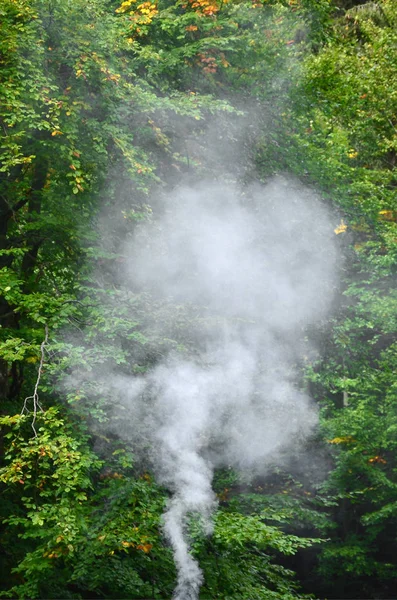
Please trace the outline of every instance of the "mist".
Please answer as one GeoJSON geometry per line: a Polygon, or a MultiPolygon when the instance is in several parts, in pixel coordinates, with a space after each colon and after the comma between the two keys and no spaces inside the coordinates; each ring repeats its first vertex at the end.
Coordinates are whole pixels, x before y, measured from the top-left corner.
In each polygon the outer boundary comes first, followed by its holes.
{"type": "MultiPolygon", "coordinates": [[[[206,534],[212,534],[211,516],[218,505],[211,486],[214,469],[224,466],[260,474],[306,440],[317,425],[317,409],[302,387],[297,366],[312,349],[305,338],[305,329],[325,317],[333,299],[337,276],[337,258],[333,230],[335,222],[320,197],[294,180],[277,176],[265,185],[240,186],[215,182],[184,186],[153,198],[153,217],[135,228],[133,234],[122,242],[123,267],[118,273],[118,285],[171,307],[181,307],[194,317],[178,332],[180,345],[160,355],[146,374],[131,376],[114,372],[97,374],[112,392],[117,434],[133,443],[138,454],[143,452],[158,480],[170,490],[171,498],[164,516],[163,532],[173,550],[178,574],[174,600],[198,599],[202,576],[199,566],[189,552],[189,519],[195,515],[200,517],[206,534]]],[[[171,336],[173,324],[147,314],[147,325],[159,336],[171,336]]]]}

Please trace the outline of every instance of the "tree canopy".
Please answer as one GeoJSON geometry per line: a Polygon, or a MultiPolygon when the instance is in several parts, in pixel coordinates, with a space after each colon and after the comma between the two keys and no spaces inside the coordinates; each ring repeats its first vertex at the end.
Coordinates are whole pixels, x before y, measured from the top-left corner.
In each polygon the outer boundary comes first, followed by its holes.
{"type": "MultiPolygon", "coordinates": [[[[331,308],[314,323],[305,323],[299,333],[302,344],[289,363],[297,390],[313,398],[320,421],[294,450],[258,470],[222,464],[213,470],[214,509],[212,534],[194,510],[183,523],[191,554],[203,572],[200,599],[393,598],[396,575],[397,453],[396,341],[397,319],[396,273],[397,251],[396,159],[397,155],[397,4],[391,0],[374,2],[294,0],[3,0],[0,10],[0,271],[1,525],[0,596],[10,598],[170,598],[176,586],[178,564],[164,530],[164,514],[175,490],[157,475],[152,458],[152,439],[135,414],[137,434],[130,435],[117,390],[106,386],[109,373],[138,383],[171,356],[197,362],[199,341],[221,337],[228,321],[238,330],[251,331],[250,317],[228,313],[226,306],[211,312],[199,297],[189,302],[157,296],[136,279],[126,285],[126,246],[138,242],[144,254],[163,226],[160,216],[167,210],[178,225],[177,196],[180,185],[195,188],[202,182],[238,188],[244,206],[259,216],[254,189],[282,179],[315,196],[334,221],[331,233],[338,253],[338,276],[329,292],[331,308]]],[[[319,232],[322,226],[315,213],[288,216],[306,232],[319,232]]],[[[280,346],[288,347],[288,334],[279,327],[280,346]]],[[[276,224],[284,220],[281,196],[276,224]]],[[[314,257],[325,252],[321,244],[311,250],[314,257]]]]}

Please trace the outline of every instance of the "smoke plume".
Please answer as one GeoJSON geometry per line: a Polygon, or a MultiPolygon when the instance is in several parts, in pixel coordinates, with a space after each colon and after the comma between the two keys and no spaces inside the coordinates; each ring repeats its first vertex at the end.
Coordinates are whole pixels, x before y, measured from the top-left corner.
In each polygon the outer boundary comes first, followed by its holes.
{"type": "MultiPolygon", "coordinates": [[[[333,242],[333,226],[327,210],[317,196],[294,181],[279,177],[264,186],[252,186],[241,191],[237,186],[207,183],[195,188],[185,187],[157,199],[153,220],[139,225],[131,239],[124,243],[125,268],[121,276],[122,284],[135,293],[144,293],[159,302],[176,307],[186,307],[194,317],[179,334],[182,346],[161,356],[150,371],[138,377],[113,374],[109,379],[112,392],[125,407],[120,434],[136,441],[137,448],[145,439],[157,478],[173,492],[164,516],[164,533],[173,549],[178,576],[175,600],[197,599],[202,578],[200,568],[189,552],[188,520],[193,515],[199,515],[209,535],[216,501],[211,485],[214,469],[223,465],[263,473],[270,460],[274,462],[281,453],[304,440],[316,424],[316,411],[310,399],[299,387],[295,364],[309,351],[304,342],[305,328],[324,318],[332,300],[337,258],[333,242]]],[[[175,323],[157,321],[151,325],[159,337],[175,335],[175,323]]]]}

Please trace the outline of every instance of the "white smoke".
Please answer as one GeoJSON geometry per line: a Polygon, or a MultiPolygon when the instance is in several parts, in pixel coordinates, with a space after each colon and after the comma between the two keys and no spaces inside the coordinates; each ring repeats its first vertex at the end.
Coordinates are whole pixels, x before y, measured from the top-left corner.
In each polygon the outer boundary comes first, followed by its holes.
{"type": "MultiPolygon", "coordinates": [[[[216,501],[211,485],[214,468],[224,465],[264,471],[267,463],[287,447],[298,443],[311,432],[317,421],[316,410],[308,397],[297,387],[295,365],[301,353],[305,327],[324,317],[332,301],[337,259],[333,241],[333,225],[327,210],[316,195],[291,180],[277,178],[265,186],[257,186],[241,191],[230,185],[206,184],[197,189],[186,187],[158,200],[154,220],[139,227],[124,249],[127,267],[123,274],[124,284],[135,292],[145,292],[157,300],[180,306],[194,306],[199,317],[189,331],[187,343],[192,353],[174,353],[162,358],[152,370],[141,378],[112,375],[110,385],[127,409],[123,413],[124,433],[129,439],[150,440],[151,456],[158,477],[173,493],[164,517],[164,532],[173,549],[179,577],[174,599],[193,600],[198,597],[202,576],[199,567],[189,552],[188,520],[192,514],[199,515],[211,533],[211,517],[216,501]]],[[[157,334],[170,325],[156,322],[157,334]]]]}

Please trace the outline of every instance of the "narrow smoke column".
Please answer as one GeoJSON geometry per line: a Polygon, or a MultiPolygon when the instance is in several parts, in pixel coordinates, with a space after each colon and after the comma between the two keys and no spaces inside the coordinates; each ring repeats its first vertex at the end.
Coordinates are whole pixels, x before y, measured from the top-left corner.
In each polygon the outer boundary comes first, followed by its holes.
{"type": "Polygon", "coordinates": [[[174,594],[175,600],[195,600],[198,596],[203,577],[200,568],[189,552],[189,538],[186,530],[189,517],[199,515],[206,525],[206,534],[212,533],[211,520],[211,513],[214,506],[214,495],[210,485],[212,476],[204,461],[193,451],[184,456],[184,464],[181,470],[184,476],[185,482],[180,482],[178,491],[171,500],[164,515],[164,532],[173,547],[174,558],[178,573],[178,583],[174,594]],[[202,475],[207,471],[207,476],[202,475]]]}
{"type": "Polygon", "coordinates": [[[190,554],[185,530],[186,522],[189,513],[197,512],[201,512],[201,508],[196,505],[187,506],[183,496],[178,495],[173,498],[164,516],[165,523],[164,530],[165,534],[170,541],[174,552],[174,558],[178,573],[178,583],[174,593],[175,600],[194,600],[198,597],[203,578],[202,573],[197,563],[190,554]]]}
{"type": "Polygon", "coordinates": [[[188,522],[190,517],[199,516],[205,531],[209,535],[212,531],[211,515],[216,505],[215,495],[211,487],[213,470],[206,460],[200,456],[203,434],[208,430],[210,414],[208,402],[204,399],[208,397],[207,387],[209,383],[208,375],[193,365],[179,360],[176,365],[160,366],[152,375],[157,401],[157,410],[163,425],[157,430],[156,439],[159,450],[157,461],[160,466],[160,479],[175,492],[164,515],[164,534],[172,546],[178,574],[178,581],[174,596],[175,600],[197,600],[203,577],[199,566],[189,552],[188,522]]]}

